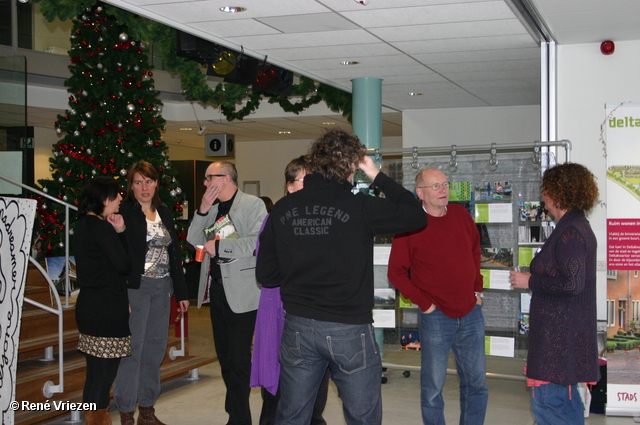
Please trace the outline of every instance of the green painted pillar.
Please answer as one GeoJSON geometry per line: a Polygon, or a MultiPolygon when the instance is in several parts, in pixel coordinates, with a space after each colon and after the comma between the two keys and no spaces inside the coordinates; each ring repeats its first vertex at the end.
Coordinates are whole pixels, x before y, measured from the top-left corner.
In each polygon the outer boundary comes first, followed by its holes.
{"type": "Polygon", "coordinates": [[[353,131],[359,138],[366,147],[372,149],[381,148],[381,141],[382,125],[381,118],[382,108],[381,101],[382,97],[381,95],[382,79],[378,78],[367,78],[352,79],[352,93],[353,97],[352,116],[352,120],[353,131]]]}

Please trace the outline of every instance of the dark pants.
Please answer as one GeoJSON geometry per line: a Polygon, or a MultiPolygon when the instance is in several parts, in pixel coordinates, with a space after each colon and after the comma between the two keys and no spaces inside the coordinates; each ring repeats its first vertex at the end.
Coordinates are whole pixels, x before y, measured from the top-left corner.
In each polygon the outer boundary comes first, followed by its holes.
{"type": "Polygon", "coordinates": [[[86,363],[86,378],[83,393],[83,403],[96,403],[97,409],[104,409],[109,406],[110,398],[110,390],[116,376],[121,358],[104,358],[96,357],[85,353],[86,363]]]}
{"type": "Polygon", "coordinates": [[[215,346],[224,382],[227,390],[225,402],[225,409],[229,416],[228,425],[251,425],[251,415],[249,402],[250,390],[251,349],[256,318],[256,310],[250,312],[238,314],[233,312],[228,304],[222,282],[212,279],[210,291],[210,312],[215,346]]]}
{"type": "MultiPolygon", "coordinates": [[[[330,373],[330,369],[327,368],[324,375],[316,397],[312,415],[310,425],[327,425],[327,424],[322,415],[327,402],[330,373]]],[[[273,425],[275,422],[278,402],[280,398],[280,389],[274,396],[262,386],[261,391],[263,402],[261,413],[259,421],[259,425],[273,425]]]]}

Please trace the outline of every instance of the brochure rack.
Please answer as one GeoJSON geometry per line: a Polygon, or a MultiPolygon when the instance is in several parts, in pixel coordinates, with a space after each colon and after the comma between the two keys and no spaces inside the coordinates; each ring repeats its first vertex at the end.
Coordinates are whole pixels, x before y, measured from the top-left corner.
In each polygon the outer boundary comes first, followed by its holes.
{"type": "MultiPolygon", "coordinates": [[[[435,167],[443,170],[452,183],[450,201],[464,205],[473,216],[481,236],[482,263],[481,272],[484,277],[484,313],[486,324],[486,355],[518,359],[525,359],[528,346],[528,305],[530,297],[528,291],[514,290],[509,286],[508,271],[515,267],[526,270],[537,249],[542,245],[555,226],[545,215],[540,194],[541,177],[544,170],[556,164],[558,156],[564,161],[570,161],[571,142],[565,141],[499,146],[495,144],[480,146],[418,148],[393,150],[373,150],[374,160],[382,166],[384,171],[409,190],[415,190],[415,177],[418,171],[426,167],[435,167]]],[[[386,276],[388,257],[392,235],[376,238],[374,268],[376,294],[375,323],[379,343],[383,352],[398,351],[416,351],[420,349],[417,331],[419,311],[407,301],[390,285],[386,276]]],[[[386,365],[411,370],[410,366],[386,365]]]]}

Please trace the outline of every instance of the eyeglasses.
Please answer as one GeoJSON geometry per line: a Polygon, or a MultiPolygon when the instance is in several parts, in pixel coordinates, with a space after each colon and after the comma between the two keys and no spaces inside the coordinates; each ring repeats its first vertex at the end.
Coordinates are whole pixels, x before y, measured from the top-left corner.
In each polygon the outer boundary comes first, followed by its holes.
{"type": "Polygon", "coordinates": [[[211,182],[214,177],[222,177],[227,175],[225,174],[209,174],[207,175],[206,175],[203,181],[206,182],[211,182]]]}
{"type": "Polygon", "coordinates": [[[419,186],[416,188],[429,188],[433,190],[438,190],[442,187],[446,189],[449,188],[449,187],[451,183],[448,181],[447,181],[443,183],[437,183],[432,185],[426,186],[419,186]]]}

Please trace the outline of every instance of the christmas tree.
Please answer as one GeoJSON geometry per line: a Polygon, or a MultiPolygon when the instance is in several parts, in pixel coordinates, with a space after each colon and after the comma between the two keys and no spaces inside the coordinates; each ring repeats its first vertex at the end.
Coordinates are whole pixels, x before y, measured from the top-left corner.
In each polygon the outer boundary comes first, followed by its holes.
{"type": "MultiPolygon", "coordinates": [[[[128,36],[126,27],[118,24],[115,18],[105,13],[102,4],[96,4],[74,19],[69,55],[71,76],[65,83],[69,92],[69,109],[55,121],[56,132],[63,138],[53,146],[53,157],[49,159],[52,178],[38,181],[43,191],[61,200],[75,205],[87,179],[100,175],[114,176],[125,191],[127,172],[133,163],[143,159],[153,164],[160,174],[160,193],[162,201],[174,211],[174,216],[182,217],[183,195],[166,153],[167,145],[160,139],[165,120],[161,117],[162,105],[154,88],[153,74],[145,50],[145,44],[128,36]]],[[[39,230],[44,256],[64,256],[64,206],[38,196],[39,230]]],[[[183,248],[183,258],[187,259],[185,222],[177,221],[178,232],[183,248]]],[[[72,211],[70,219],[72,230],[77,215],[72,211]]]]}

